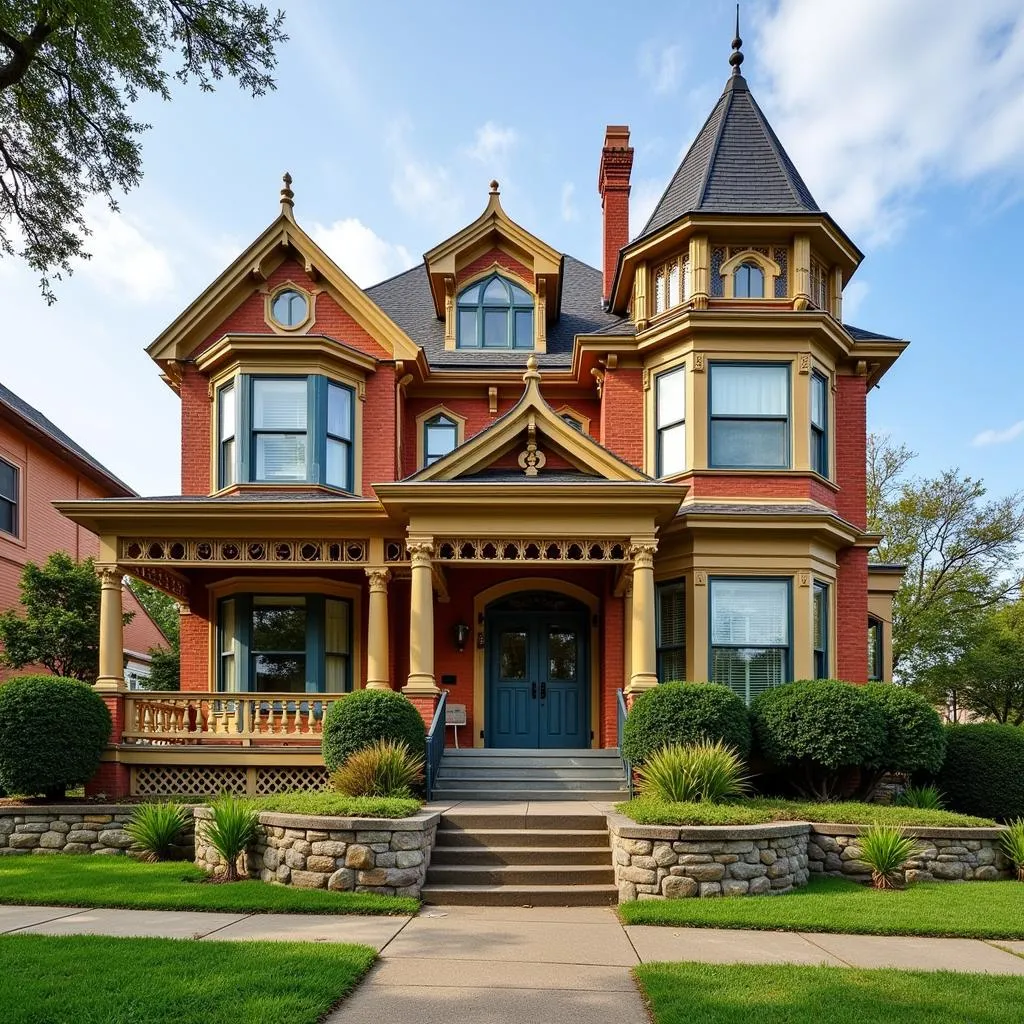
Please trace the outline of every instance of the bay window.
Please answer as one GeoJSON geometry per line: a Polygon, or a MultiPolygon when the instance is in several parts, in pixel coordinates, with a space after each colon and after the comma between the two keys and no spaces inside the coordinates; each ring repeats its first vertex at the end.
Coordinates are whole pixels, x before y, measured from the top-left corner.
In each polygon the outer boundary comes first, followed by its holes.
{"type": "Polygon", "coordinates": [[[825,583],[815,582],[813,588],[812,611],[814,677],[818,679],[827,679],[829,675],[829,588],[825,583]]]}
{"type": "Polygon", "coordinates": [[[713,578],[709,580],[710,600],[710,677],[712,681],[728,686],[748,703],[763,690],[789,681],[791,673],[791,583],[790,579],[768,578],[759,579],[713,578]]]}
{"type": "Polygon", "coordinates": [[[883,677],[883,624],[881,620],[872,616],[868,616],[868,681],[881,681],[883,677]]]}
{"type": "Polygon", "coordinates": [[[686,675],[685,580],[677,580],[657,584],[656,627],[657,659],[658,682],[685,681],[686,675]]]}
{"type": "Polygon", "coordinates": [[[827,477],[829,472],[828,461],[828,382],[821,373],[815,371],[811,374],[810,385],[811,398],[810,419],[810,430],[811,468],[822,476],[827,477]]]}
{"type": "Polygon", "coordinates": [[[788,468],[790,462],[789,423],[789,365],[780,363],[764,364],[713,363],[710,367],[710,442],[709,464],[716,468],[750,468],[757,469],[788,468]]]}
{"type": "Polygon", "coordinates": [[[681,366],[675,369],[658,375],[655,379],[656,470],[657,477],[670,476],[684,471],[686,467],[685,436],[685,368],[681,366]]]}

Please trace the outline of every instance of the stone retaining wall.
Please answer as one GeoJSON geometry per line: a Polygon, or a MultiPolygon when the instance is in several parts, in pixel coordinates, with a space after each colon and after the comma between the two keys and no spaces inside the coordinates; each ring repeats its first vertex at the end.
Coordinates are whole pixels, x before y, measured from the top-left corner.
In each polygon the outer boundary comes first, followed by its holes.
{"type": "MultiPolygon", "coordinates": [[[[921,881],[996,880],[1011,877],[1011,865],[1002,853],[1000,839],[1003,830],[999,828],[975,828],[971,829],[908,827],[903,832],[918,839],[919,855],[907,862],[904,874],[907,882],[921,881]]],[[[870,868],[861,859],[857,840],[867,826],[812,824],[807,850],[811,873],[864,881],[870,880],[870,868]]]]}
{"type": "Polygon", "coordinates": [[[639,825],[621,815],[609,813],[608,818],[620,902],[650,899],[781,893],[806,885],[808,878],[808,824],[787,822],[752,826],[675,827],[639,825]]]}
{"type": "MultiPolygon", "coordinates": [[[[130,848],[131,841],[124,829],[136,807],[129,805],[112,805],[57,804],[35,807],[0,807],[0,855],[65,853],[72,854],[123,854],[130,848]]],[[[191,832],[183,836],[182,856],[190,860],[193,855],[191,832]]]]}
{"type": "MultiPolygon", "coordinates": [[[[300,887],[418,897],[426,876],[439,818],[438,813],[421,813],[404,819],[369,819],[313,816],[261,812],[258,840],[240,867],[250,877],[300,887]]],[[[226,864],[205,840],[203,822],[211,817],[209,808],[197,807],[195,863],[213,874],[223,874],[226,864]]]]}

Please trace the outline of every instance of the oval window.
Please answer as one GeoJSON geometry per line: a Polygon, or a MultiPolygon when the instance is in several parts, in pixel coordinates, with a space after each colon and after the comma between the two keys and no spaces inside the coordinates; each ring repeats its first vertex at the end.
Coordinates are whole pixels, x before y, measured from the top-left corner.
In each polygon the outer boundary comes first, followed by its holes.
{"type": "Polygon", "coordinates": [[[294,327],[302,323],[307,317],[308,307],[307,298],[297,291],[292,289],[285,289],[277,294],[274,298],[271,307],[271,315],[276,323],[284,327],[294,327]]]}

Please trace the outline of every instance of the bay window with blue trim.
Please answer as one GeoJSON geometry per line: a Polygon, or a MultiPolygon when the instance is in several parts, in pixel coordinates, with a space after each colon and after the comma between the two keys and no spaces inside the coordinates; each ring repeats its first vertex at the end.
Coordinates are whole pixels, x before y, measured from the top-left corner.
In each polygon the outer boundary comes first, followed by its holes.
{"type": "Polygon", "coordinates": [[[814,675],[816,679],[827,679],[829,675],[829,635],[830,631],[829,588],[827,584],[815,580],[813,587],[812,611],[814,675]]]}
{"type": "Polygon", "coordinates": [[[217,622],[218,690],[222,692],[329,693],[350,691],[352,687],[351,657],[352,615],[350,602],[344,599],[313,594],[238,594],[219,600],[217,622]]]}
{"type": "Polygon", "coordinates": [[[300,376],[264,376],[242,375],[218,389],[218,487],[227,487],[237,482],[279,484],[304,483],[323,485],[347,491],[354,490],[354,390],[350,387],[320,375],[300,376]]]}
{"type": "Polygon", "coordinates": [[[829,474],[828,403],[828,381],[821,373],[815,371],[811,374],[810,385],[811,402],[810,413],[810,444],[811,468],[820,475],[827,478],[829,474]]]}
{"type": "Polygon", "coordinates": [[[710,367],[709,436],[709,464],[712,468],[785,469],[790,467],[790,368],[788,363],[712,363],[710,367]]]}

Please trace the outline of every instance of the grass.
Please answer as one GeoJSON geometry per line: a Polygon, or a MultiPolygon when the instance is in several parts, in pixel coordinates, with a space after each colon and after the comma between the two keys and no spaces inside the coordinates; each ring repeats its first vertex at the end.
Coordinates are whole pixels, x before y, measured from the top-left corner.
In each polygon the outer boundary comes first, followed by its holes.
{"type": "Polygon", "coordinates": [[[225,884],[210,883],[205,873],[191,864],[165,863],[149,864],[122,857],[60,855],[48,857],[30,856],[0,858],[0,904],[15,904],[238,912],[348,914],[415,914],[420,901],[409,897],[396,897],[367,893],[347,893],[303,889],[248,880],[225,884]]]}
{"type": "Polygon", "coordinates": [[[879,892],[845,879],[813,879],[805,889],[779,896],[644,901],[621,904],[617,910],[625,923],[678,926],[892,935],[947,936],[983,938],[1024,939],[1024,884],[1013,882],[916,883],[905,890],[879,892]]]}
{"type": "Polygon", "coordinates": [[[257,810],[306,815],[321,815],[342,817],[383,818],[393,819],[406,817],[416,814],[422,806],[422,801],[411,798],[383,797],[351,797],[334,791],[311,792],[299,791],[252,798],[247,802],[257,810]]]}
{"type": "Polygon", "coordinates": [[[821,803],[758,797],[721,804],[689,803],[672,804],[641,797],[616,806],[618,811],[640,824],[663,825],[727,825],[756,824],[784,820],[797,820],[824,823],[869,825],[875,823],[893,825],[943,827],[993,827],[993,820],[941,810],[855,802],[821,803]]]}
{"type": "Polygon", "coordinates": [[[688,1020],[705,1024],[734,1024],[738,1021],[755,1020],[760,1024],[861,1024],[893,1020],[903,1024],[934,1024],[938,1021],[968,1024],[1000,1024],[1019,1019],[1024,998],[1024,978],[945,972],[917,972],[886,969],[871,970],[791,965],[719,965],[654,963],[637,967],[633,971],[651,1007],[654,1024],[677,1024],[688,1020]]]}
{"type": "Polygon", "coordinates": [[[5,1024],[61,1024],[71,1020],[85,1024],[258,1024],[268,1021],[286,1021],[290,1024],[316,1024],[356,985],[375,960],[375,951],[367,946],[325,943],[202,941],[88,936],[0,935],[0,1004],[5,1024]]]}

